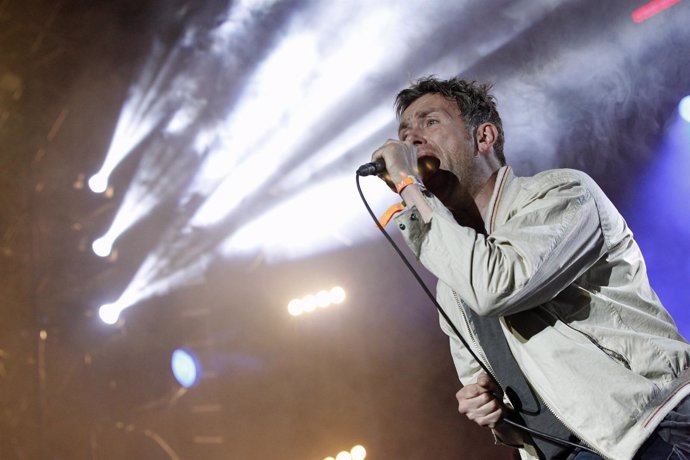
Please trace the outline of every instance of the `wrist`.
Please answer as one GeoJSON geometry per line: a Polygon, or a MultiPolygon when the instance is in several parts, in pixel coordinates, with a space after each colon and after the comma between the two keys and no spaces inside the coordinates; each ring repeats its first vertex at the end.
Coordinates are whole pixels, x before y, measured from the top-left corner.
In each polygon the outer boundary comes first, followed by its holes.
{"type": "Polygon", "coordinates": [[[396,192],[401,195],[404,189],[413,184],[418,186],[424,190],[424,186],[420,179],[416,176],[409,174],[401,179],[401,180],[395,183],[396,192]]]}

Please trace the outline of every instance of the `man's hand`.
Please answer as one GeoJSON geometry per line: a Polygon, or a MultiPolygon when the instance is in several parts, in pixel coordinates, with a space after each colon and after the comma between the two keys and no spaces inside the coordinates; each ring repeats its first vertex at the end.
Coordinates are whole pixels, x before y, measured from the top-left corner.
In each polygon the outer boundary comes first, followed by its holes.
{"type": "Polygon", "coordinates": [[[415,176],[419,176],[416,153],[416,148],[412,145],[400,141],[389,139],[379,148],[372,154],[371,162],[375,161],[381,158],[385,161],[387,174],[382,175],[379,177],[385,181],[393,191],[397,191],[394,186],[409,175],[415,176]]]}
{"type": "Polygon", "coordinates": [[[491,392],[497,389],[491,379],[485,372],[478,376],[477,383],[466,385],[455,394],[458,401],[458,408],[459,412],[479,425],[485,427],[494,428],[503,416],[504,409],[500,402],[495,398],[491,392]]]}

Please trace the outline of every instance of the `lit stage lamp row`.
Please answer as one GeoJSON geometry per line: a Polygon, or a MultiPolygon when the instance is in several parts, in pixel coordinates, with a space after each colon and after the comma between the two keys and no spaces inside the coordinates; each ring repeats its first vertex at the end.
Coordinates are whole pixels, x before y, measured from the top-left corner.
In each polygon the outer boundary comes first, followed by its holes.
{"type": "Polygon", "coordinates": [[[294,316],[298,316],[304,313],[309,313],[321,308],[326,308],[335,304],[341,304],[345,299],[346,295],[344,290],[342,287],[336,286],[329,290],[322,290],[315,294],[310,294],[298,299],[294,299],[289,302],[287,308],[290,315],[294,316]]]}
{"type": "Polygon", "coordinates": [[[364,460],[366,457],[366,449],[361,445],[356,445],[349,451],[342,451],[336,455],[336,457],[327,457],[323,460],[364,460]]]}

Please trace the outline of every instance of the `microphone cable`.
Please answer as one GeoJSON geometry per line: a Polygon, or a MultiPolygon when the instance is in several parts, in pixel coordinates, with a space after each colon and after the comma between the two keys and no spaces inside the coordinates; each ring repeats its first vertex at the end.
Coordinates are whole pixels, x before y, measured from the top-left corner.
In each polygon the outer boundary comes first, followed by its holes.
{"type": "MultiPolygon", "coordinates": [[[[366,209],[378,228],[392,247],[436,308],[439,313],[450,327],[456,336],[471,355],[484,371],[492,380],[497,388],[502,388],[493,374],[486,365],[475,353],[472,349],[426,285],[420,276],[382,225],[369,205],[362,191],[360,183],[360,174],[356,172],[356,186],[361,199],[366,209]]],[[[588,451],[596,455],[600,454],[587,446],[556,437],[551,435],[528,427],[512,420],[507,415],[500,420],[518,429],[552,442],[582,450],[588,451]]]]}

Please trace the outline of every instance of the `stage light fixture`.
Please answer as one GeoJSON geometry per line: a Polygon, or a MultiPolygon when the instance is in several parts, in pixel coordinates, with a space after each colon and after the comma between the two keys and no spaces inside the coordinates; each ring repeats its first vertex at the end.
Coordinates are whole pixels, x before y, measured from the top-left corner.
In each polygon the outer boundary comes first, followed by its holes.
{"type": "Polygon", "coordinates": [[[366,457],[366,449],[361,445],[357,445],[352,448],[350,452],[352,459],[353,460],[364,460],[366,457]]]}
{"type": "Polygon", "coordinates": [[[112,251],[112,247],[113,241],[104,236],[99,238],[92,243],[92,249],[97,256],[101,257],[108,257],[112,251]]]}
{"type": "Polygon", "coordinates": [[[95,193],[102,193],[107,190],[108,182],[107,176],[101,173],[97,173],[91,177],[88,181],[89,188],[95,193]]]}
{"type": "Polygon", "coordinates": [[[113,304],[104,304],[99,308],[98,312],[99,316],[104,323],[111,325],[117,323],[121,310],[117,305],[113,304]]]}
{"type": "Polygon", "coordinates": [[[317,306],[316,301],[316,299],[314,295],[306,295],[306,296],[302,298],[302,308],[304,312],[311,312],[315,310],[317,306]]]}
{"type": "Polygon", "coordinates": [[[325,290],[322,290],[317,293],[315,297],[316,302],[316,306],[323,308],[328,307],[331,303],[329,292],[325,290]]]}
{"type": "Polygon", "coordinates": [[[329,290],[322,290],[315,294],[310,294],[306,295],[300,299],[294,299],[289,302],[287,308],[290,315],[294,316],[298,316],[304,313],[309,313],[319,309],[327,308],[332,305],[344,302],[346,294],[343,288],[339,286],[336,286],[329,290]]]}
{"type": "Polygon", "coordinates": [[[682,98],[680,102],[678,107],[679,113],[683,120],[690,123],[690,95],[682,98]]]}
{"type": "Polygon", "coordinates": [[[121,312],[133,305],[143,298],[141,294],[141,287],[132,282],[121,296],[114,302],[102,305],[99,309],[99,317],[107,324],[113,325],[117,323],[121,312]]]}
{"type": "Polygon", "coordinates": [[[95,253],[102,257],[107,257],[110,253],[115,242],[118,238],[138,222],[149,214],[154,209],[160,198],[152,191],[148,196],[141,187],[131,186],[125,193],[122,203],[106,233],[94,242],[92,246],[95,253]]]}
{"type": "Polygon", "coordinates": [[[337,286],[332,288],[329,292],[330,302],[334,304],[340,304],[345,301],[346,295],[345,291],[342,287],[338,286],[337,286]]]}
{"type": "Polygon", "coordinates": [[[198,357],[190,350],[182,348],[174,350],[171,357],[171,366],[173,374],[180,385],[185,388],[190,388],[198,384],[202,374],[202,369],[198,357]]]}
{"type": "Polygon", "coordinates": [[[292,299],[288,304],[288,312],[293,316],[298,316],[302,314],[303,313],[302,304],[301,306],[302,303],[300,299],[292,299]]]}
{"type": "Polygon", "coordinates": [[[324,458],[324,460],[364,460],[366,457],[366,449],[361,445],[356,445],[349,451],[342,451],[337,454],[335,458],[331,456],[324,458]]]}

